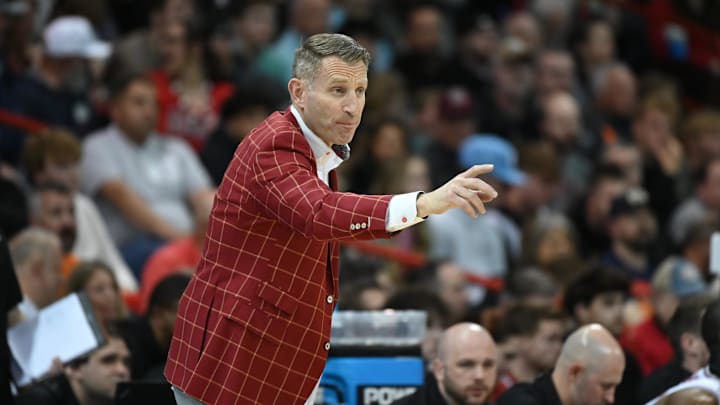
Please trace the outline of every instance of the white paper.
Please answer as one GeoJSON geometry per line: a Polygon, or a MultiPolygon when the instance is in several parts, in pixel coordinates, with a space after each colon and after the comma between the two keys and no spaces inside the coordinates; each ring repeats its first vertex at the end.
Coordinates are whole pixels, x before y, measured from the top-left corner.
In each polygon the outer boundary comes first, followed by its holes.
{"type": "Polygon", "coordinates": [[[101,335],[97,333],[96,328],[97,324],[92,313],[87,312],[78,294],[71,294],[39,311],[38,315],[8,330],[8,341],[11,352],[18,368],[14,377],[18,385],[25,385],[47,373],[51,366],[54,358],[58,358],[65,363],[87,354],[103,344],[101,335]]]}
{"type": "Polygon", "coordinates": [[[709,267],[711,272],[715,274],[720,274],[720,232],[717,231],[712,234],[711,238],[710,247],[710,262],[709,267]]]}

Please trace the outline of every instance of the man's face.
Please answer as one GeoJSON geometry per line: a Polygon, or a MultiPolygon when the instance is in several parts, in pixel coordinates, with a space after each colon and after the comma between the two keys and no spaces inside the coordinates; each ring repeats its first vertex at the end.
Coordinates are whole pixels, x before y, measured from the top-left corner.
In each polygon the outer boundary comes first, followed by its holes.
{"type": "Polygon", "coordinates": [[[53,191],[43,191],[40,196],[40,206],[35,221],[39,226],[48,230],[56,234],[61,240],[63,252],[67,253],[71,251],[75,242],[76,236],[76,224],[73,200],[71,195],[65,193],[53,191]]]}
{"type": "Polygon", "coordinates": [[[70,379],[74,382],[73,387],[82,390],[85,398],[101,398],[107,400],[112,400],[115,396],[117,384],[121,382],[129,381],[130,377],[129,365],[130,353],[125,343],[121,339],[115,338],[110,338],[107,344],[90,355],[87,362],[76,369],[70,372],[70,379]]]}
{"type": "Polygon", "coordinates": [[[627,214],[613,220],[612,227],[613,231],[612,238],[621,242],[635,252],[640,253],[645,253],[657,237],[657,222],[649,209],[645,208],[640,208],[635,212],[627,214]]]}
{"type": "Polygon", "coordinates": [[[349,64],[336,57],[329,57],[322,60],[321,67],[312,80],[300,79],[301,92],[293,96],[293,100],[300,111],[305,122],[311,130],[329,145],[350,143],[360,122],[365,104],[365,95],[368,84],[367,71],[367,66],[361,62],[349,64]]]}
{"type": "Polygon", "coordinates": [[[463,347],[449,347],[440,371],[436,370],[435,375],[447,396],[453,399],[459,405],[483,404],[491,392],[496,381],[498,356],[495,344],[489,338],[478,338],[463,347]]]}
{"type": "Polygon", "coordinates": [[[560,353],[563,342],[563,333],[564,331],[563,324],[560,320],[550,319],[545,319],[540,322],[537,331],[533,336],[522,339],[523,353],[532,366],[539,370],[551,370],[560,353]]]}
{"type": "Polygon", "coordinates": [[[125,133],[132,139],[137,142],[142,142],[152,132],[156,125],[157,119],[157,104],[155,90],[153,86],[150,82],[143,80],[134,80],[125,90],[113,103],[112,110],[112,118],[125,133]]]}
{"type": "Polygon", "coordinates": [[[437,274],[439,285],[439,294],[441,298],[450,309],[454,316],[458,317],[462,317],[465,313],[469,304],[469,299],[466,290],[466,282],[462,270],[457,266],[450,263],[445,263],[437,269],[437,274]]]}
{"type": "Polygon", "coordinates": [[[610,358],[599,360],[596,364],[592,364],[580,369],[570,382],[571,390],[571,405],[608,405],[614,402],[616,386],[621,382],[625,364],[624,358],[615,358],[618,356],[612,356],[612,362],[610,358]]]}
{"type": "Polygon", "coordinates": [[[592,301],[589,306],[581,311],[581,323],[585,324],[594,323],[599,323],[610,331],[613,335],[618,336],[622,330],[624,321],[623,316],[623,311],[625,303],[625,294],[620,291],[615,292],[607,292],[597,295],[592,301]]]}

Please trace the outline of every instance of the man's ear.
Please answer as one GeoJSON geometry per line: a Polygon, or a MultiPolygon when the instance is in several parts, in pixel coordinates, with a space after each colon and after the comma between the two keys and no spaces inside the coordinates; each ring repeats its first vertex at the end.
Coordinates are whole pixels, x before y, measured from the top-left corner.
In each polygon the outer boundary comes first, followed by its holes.
{"type": "Polygon", "coordinates": [[[573,385],[577,382],[580,377],[580,376],[584,370],[584,367],[580,364],[573,364],[569,366],[568,371],[568,382],[572,385],[573,385]]]}
{"type": "Polygon", "coordinates": [[[440,382],[443,380],[444,369],[444,365],[440,359],[436,358],[435,358],[432,363],[432,367],[433,373],[437,381],[440,382]]]}
{"type": "Polygon", "coordinates": [[[302,79],[296,78],[292,78],[288,83],[288,89],[291,99],[292,103],[299,109],[304,109],[305,93],[305,83],[302,79]]]}

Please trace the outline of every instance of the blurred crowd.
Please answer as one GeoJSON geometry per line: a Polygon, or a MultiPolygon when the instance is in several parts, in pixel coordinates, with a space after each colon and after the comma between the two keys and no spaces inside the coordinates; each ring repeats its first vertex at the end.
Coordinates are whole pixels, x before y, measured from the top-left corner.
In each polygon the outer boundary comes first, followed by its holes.
{"type": "Polygon", "coordinates": [[[485,178],[500,194],[477,220],[456,209],[375,244],[347,244],[341,262],[341,310],[424,309],[430,315],[423,355],[432,362],[439,332],[458,321],[478,322],[490,332],[501,354],[494,397],[553,368],[565,337],[581,326],[597,322],[611,332],[623,348],[627,364],[614,403],[641,404],[702,368],[710,356],[698,330],[702,308],[718,295],[719,285],[709,266],[709,239],[720,223],[720,105],[720,52],[703,64],[693,59],[699,46],[678,24],[669,24],[659,39],[652,29],[663,23],[641,15],[650,1],[541,0],[487,1],[271,0],[0,0],[0,229],[7,240],[23,298],[19,311],[27,319],[69,292],[86,292],[101,322],[111,322],[113,360],[93,362],[94,354],[51,378],[52,389],[112,395],[117,380],[159,380],[171,336],[177,302],[200,257],[213,195],[238,142],[272,111],[287,108],[293,54],[303,38],[318,32],[342,32],[355,38],[372,53],[365,113],[348,161],[338,170],[342,190],[359,193],[392,194],[436,188],[473,164],[493,163],[494,171],[485,178]]]}

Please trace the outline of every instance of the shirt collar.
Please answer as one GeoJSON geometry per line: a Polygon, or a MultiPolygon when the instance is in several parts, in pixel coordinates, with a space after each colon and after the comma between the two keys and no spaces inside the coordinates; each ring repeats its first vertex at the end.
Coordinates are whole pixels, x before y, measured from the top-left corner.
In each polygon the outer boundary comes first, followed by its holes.
{"type": "Polygon", "coordinates": [[[297,121],[303,134],[310,146],[317,165],[318,169],[323,168],[328,172],[338,167],[343,161],[333,150],[330,146],[329,146],[306,125],[300,114],[294,105],[291,105],[290,110],[297,121]]]}

